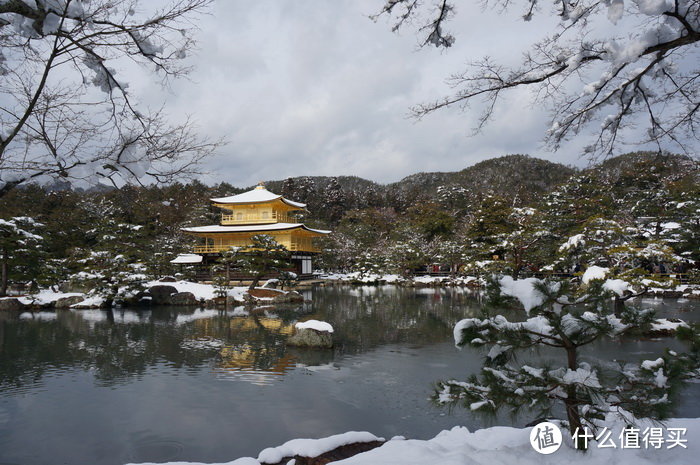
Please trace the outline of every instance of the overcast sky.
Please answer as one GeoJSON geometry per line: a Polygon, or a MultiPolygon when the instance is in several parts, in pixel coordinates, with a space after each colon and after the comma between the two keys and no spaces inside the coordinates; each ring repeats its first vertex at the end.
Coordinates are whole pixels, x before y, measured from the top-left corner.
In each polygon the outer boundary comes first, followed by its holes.
{"type": "Polygon", "coordinates": [[[465,62],[487,55],[506,61],[517,59],[525,44],[533,42],[548,25],[545,18],[526,23],[516,17],[481,10],[474,1],[460,2],[458,13],[449,26],[456,37],[455,46],[446,51],[432,47],[419,49],[415,30],[407,29],[396,35],[387,21],[372,22],[367,16],[380,10],[384,0],[284,0],[264,1],[218,0],[211,15],[200,19],[199,50],[191,59],[194,70],[189,80],[178,81],[165,91],[145,78],[131,87],[153,106],[164,100],[171,115],[189,114],[198,122],[202,132],[213,137],[225,136],[228,142],[206,165],[206,182],[226,181],[242,187],[258,181],[304,175],[356,175],[386,184],[418,171],[457,171],[482,160],[516,152],[568,164],[585,165],[588,161],[578,156],[585,141],[575,141],[554,154],[540,142],[547,127],[547,113],[531,106],[526,90],[510,94],[496,114],[496,120],[477,137],[469,137],[477,111],[444,110],[418,121],[408,118],[409,107],[443,96],[449,91],[444,78],[462,69],[465,62]]]}

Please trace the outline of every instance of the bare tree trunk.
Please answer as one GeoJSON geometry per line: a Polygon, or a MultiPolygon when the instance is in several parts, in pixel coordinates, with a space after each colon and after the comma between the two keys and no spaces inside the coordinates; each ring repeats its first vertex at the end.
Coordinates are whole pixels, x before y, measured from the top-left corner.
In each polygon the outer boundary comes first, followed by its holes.
{"type": "Polygon", "coordinates": [[[255,289],[258,285],[262,277],[262,274],[256,274],[251,283],[249,287],[249,290],[251,290],[255,289]]]}
{"type": "Polygon", "coordinates": [[[0,264],[0,296],[5,296],[7,295],[9,267],[8,260],[8,252],[6,248],[3,248],[2,260],[0,264]]]}
{"type": "Polygon", "coordinates": [[[626,299],[620,298],[619,296],[615,296],[614,301],[614,312],[615,316],[620,317],[624,312],[625,307],[625,303],[624,303],[626,299]]]}
{"type": "MultiPolygon", "coordinates": [[[[577,434],[583,434],[584,432],[578,407],[578,400],[575,385],[569,385],[566,389],[567,398],[564,400],[569,426],[569,430],[572,437],[577,434]]],[[[573,344],[567,343],[566,348],[567,354],[568,368],[571,370],[577,370],[577,357],[576,348],[573,344]]],[[[577,448],[581,450],[586,450],[582,441],[576,441],[577,448]]]]}

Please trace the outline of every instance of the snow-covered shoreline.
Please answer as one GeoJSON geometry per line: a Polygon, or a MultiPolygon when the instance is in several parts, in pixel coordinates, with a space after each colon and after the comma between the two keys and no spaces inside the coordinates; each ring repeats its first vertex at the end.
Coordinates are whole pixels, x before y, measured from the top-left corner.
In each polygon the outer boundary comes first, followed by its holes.
{"type": "Polygon", "coordinates": [[[472,276],[459,276],[453,277],[447,276],[425,275],[415,276],[408,278],[395,274],[385,274],[371,273],[351,272],[349,273],[331,273],[319,274],[317,277],[322,280],[329,282],[334,282],[346,284],[377,285],[391,284],[409,286],[462,286],[477,287],[485,283],[482,279],[472,276]]]}
{"type": "MultiPolygon", "coordinates": [[[[667,420],[662,431],[664,439],[659,449],[641,439],[638,447],[624,447],[619,437],[624,425],[619,422],[611,422],[609,429],[614,447],[601,447],[608,441],[592,442],[587,453],[575,449],[566,431],[562,430],[564,441],[557,451],[549,455],[542,455],[533,448],[530,442],[531,428],[519,428],[499,426],[470,431],[465,427],[456,426],[450,430],[444,430],[430,440],[410,439],[395,437],[370,450],[333,463],[340,465],[510,465],[559,465],[563,463],[579,465],[654,465],[661,463],[668,465],[683,465],[696,462],[696,450],[700,445],[700,418],[667,420]],[[667,439],[674,428],[684,430],[679,444],[667,439]]],[[[320,439],[294,439],[280,446],[262,450],[257,458],[245,457],[228,462],[209,465],[258,465],[308,463],[304,458],[317,457],[344,445],[384,440],[370,433],[349,432],[320,439]]],[[[646,428],[660,428],[660,424],[642,419],[637,426],[641,437],[646,428]]],[[[162,465],[206,465],[198,462],[170,462],[162,465]]],[[[137,465],[155,465],[143,463],[137,465]]]]}
{"type": "MultiPolygon", "coordinates": [[[[454,276],[418,275],[410,277],[404,277],[397,274],[364,273],[360,272],[350,272],[348,273],[326,273],[317,275],[318,279],[331,283],[363,285],[398,285],[410,287],[451,287],[456,286],[478,288],[486,284],[484,277],[468,276],[454,276]]],[[[700,285],[686,284],[680,284],[672,288],[654,287],[652,281],[648,281],[649,288],[646,297],[660,297],[679,298],[700,299],[700,285]]],[[[610,280],[610,285],[617,284],[617,288],[611,290],[619,289],[623,282],[619,280],[610,280]]]]}
{"type": "MultiPolygon", "coordinates": [[[[144,291],[141,297],[135,296],[132,302],[113,302],[111,306],[130,307],[139,307],[155,305],[196,306],[212,307],[220,304],[223,299],[227,305],[237,305],[262,302],[273,303],[293,300],[298,294],[287,291],[265,288],[257,288],[251,293],[247,287],[238,286],[225,289],[226,296],[222,297],[219,290],[213,285],[180,280],[176,281],[161,281],[155,280],[144,283],[144,291]],[[264,293],[264,296],[257,296],[256,293],[264,293]]],[[[88,292],[63,292],[43,289],[34,294],[17,296],[0,297],[0,310],[23,310],[56,309],[68,308],[73,309],[87,309],[106,308],[107,300],[102,296],[88,292]]]]}

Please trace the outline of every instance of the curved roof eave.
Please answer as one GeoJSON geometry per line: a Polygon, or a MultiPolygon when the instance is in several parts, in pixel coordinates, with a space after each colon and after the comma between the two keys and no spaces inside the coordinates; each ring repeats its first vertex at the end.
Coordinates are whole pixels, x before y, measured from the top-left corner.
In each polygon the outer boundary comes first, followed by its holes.
{"type": "Polygon", "coordinates": [[[219,233],[254,232],[264,233],[267,231],[281,231],[297,229],[302,229],[319,234],[325,235],[332,232],[328,230],[322,230],[310,228],[300,223],[271,223],[273,224],[251,225],[214,225],[185,228],[181,228],[181,231],[185,232],[201,234],[212,233],[219,233]]]}

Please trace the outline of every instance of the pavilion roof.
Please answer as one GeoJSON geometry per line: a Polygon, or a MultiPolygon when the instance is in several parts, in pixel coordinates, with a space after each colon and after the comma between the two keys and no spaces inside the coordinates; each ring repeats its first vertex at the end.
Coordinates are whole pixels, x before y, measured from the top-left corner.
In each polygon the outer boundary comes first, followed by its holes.
{"type": "Polygon", "coordinates": [[[258,232],[288,230],[300,228],[312,232],[320,234],[329,234],[331,231],[310,228],[301,223],[273,223],[271,224],[249,225],[216,225],[182,228],[182,231],[193,233],[221,233],[252,232],[258,232]]]}
{"type": "Polygon", "coordinates": [[[255,189],[239,194],[227,197],[215,198],[210,199],[212,202],[222,204],[241,204],[264,203],[279,200],[291,206],[299,208],[305,208],[306,204],[298,202],[295,202],[285,198],[281,195],[270,192],[261,185],[258,185],[255,189]]]}

